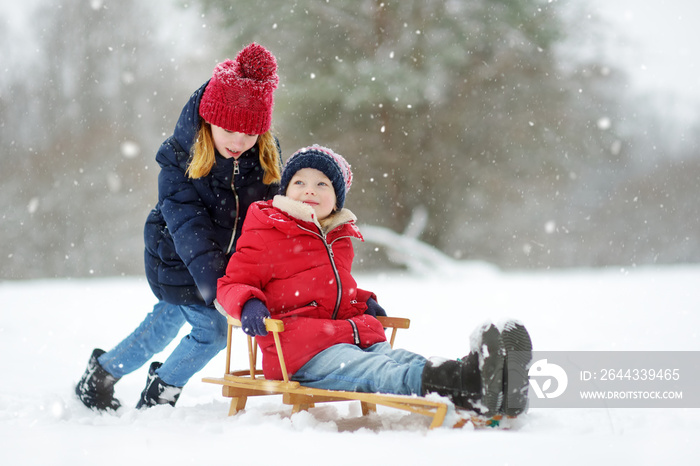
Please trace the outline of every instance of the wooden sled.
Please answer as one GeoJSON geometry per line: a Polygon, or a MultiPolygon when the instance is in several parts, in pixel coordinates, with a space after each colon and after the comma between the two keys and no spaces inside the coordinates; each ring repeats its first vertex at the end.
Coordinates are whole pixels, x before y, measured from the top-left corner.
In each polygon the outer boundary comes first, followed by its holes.
{"type": "MultiPolygon", "coordinates": [[[[284,331],[284,321],[273,319],[266,319],[266,329],[273,334],[284,380],[266,380],[262,374],[262,370],[257,369],[257,345],[252,337],[247,336],[249,361],[249,368],[242,370],[231,370],[232,334],[234,327],[241,327],[241,322],[229,316],[226,355],[226,366],[223,378],[202,378],[204,382],[222,385],[223,396],[231,399],[229,417],[245,408],[248,396],[282,395],[283,404],[292,405],[292,413],[308,410],[318,403],[355,400],[360,401],[363,416],[375,411],[377,405],[389,407],[427,416],[431,419],[430,429],[443,426],[448,410],[448,402],[413,396],[319,389],[303,386],[298,382],[289,380],[280,340],[279,333],[284,331]]],[[[392,348],[398,329],[407,329],[410,324],[410,319],[389,317],[377,317],[384,327],[392,329],[390,341],[392,348]]],[[[460,428],[471,420],[476,427],[496,425],[500,419],[483,420],[458,411],[458,419],[453,427],[460,428]]]]}

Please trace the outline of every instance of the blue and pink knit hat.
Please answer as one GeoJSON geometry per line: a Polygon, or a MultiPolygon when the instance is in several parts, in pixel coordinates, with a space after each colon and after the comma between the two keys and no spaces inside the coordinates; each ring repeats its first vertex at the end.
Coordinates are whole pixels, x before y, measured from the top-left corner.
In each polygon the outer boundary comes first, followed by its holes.
{"type": "Polygon", "coordinates": [[[287,161],[284,168],[280,184],[280,194],[285,195],[289,183],[296,172],[304,168],[313,168],[322,172],[328,177],[332,184],[336,195],[336,205],[338,209],[342,209],[344,205],[346,195],[349,191],[352,184],[353,175],[349,164],[342,156],[327,148],[319,145],[312,145],[312,146],[300,149],[293,154],[287,161]]]}

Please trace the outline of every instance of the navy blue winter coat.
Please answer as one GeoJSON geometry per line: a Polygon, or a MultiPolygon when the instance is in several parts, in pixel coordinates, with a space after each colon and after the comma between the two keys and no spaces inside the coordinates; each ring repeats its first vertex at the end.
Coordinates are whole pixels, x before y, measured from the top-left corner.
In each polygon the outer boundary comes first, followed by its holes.
{"type": "Polygon", "coordinates": [[[200,124],[199,105],[206,83],[194,92],[183,109],[172,136],[165,140],[158,151],[156,158],[161,170],[158,179],[158,202],[147,218],[144,232],[146,277],[154,293],[160,300],[179,305],[198,304],[211,305],[216,295],[217,279],[224,275],[228,261],[235,248],[248,207],[255,201],[271,199],[280,187],[276,184],[266,186],[262,180],[264,172],[260,164],[257,145],[238,157],[238,173],[234,175],[234,160],[225,158],[217,152],[215,165],[207,176],[197,179],[189,179],[185,173],[190,159],[190,151],[200,124]]]}

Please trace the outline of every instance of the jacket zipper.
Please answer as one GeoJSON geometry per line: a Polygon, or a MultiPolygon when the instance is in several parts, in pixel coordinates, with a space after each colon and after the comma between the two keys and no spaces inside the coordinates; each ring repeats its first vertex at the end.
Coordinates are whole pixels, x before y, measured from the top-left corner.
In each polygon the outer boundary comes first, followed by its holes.
{"type": "Polygon", "coordinates": [[[355,345],[359,346],[360,344],[359,332],[357,326],[357,325],[353,320],[349,319],[346,320],[351,324],[351,325],[353,329],[353,337],[355,345]]]}
{"type": "Polygon", "coordinates": [[[234,159],[234,164],[230,187],[233,193],[235,200],[235,218],[234,225],[231,236],[230,240],[229,245],[226,251],[226,255],[230,254],[233,246],[237,229],[238,220],[239,216],[239,200],[236,189],[234,184],[236,175],[240,174],[240,169],[238,160],[234,159]]]}
{"type": "Polygon", "coordinates": [[[334,254],[332,250],[332,244],[329,244],[324,237],[323,240],[326,246],[331,263],[334,274],[336,279],[337,287],[337,294],[335,307],[332,315],[332,319],[335,320],[339,311],[342,295],[342,285],[340,281],[339,273],[336,266],[334,258],[334,254]]]}
{"type": "Polygon", "coordinates": [[[338,270],[334,258],[334,254],[332,250],[332,244],[340,239],[345,238],[350,236],[342,236],[337,238],[330,243],[327,242],[326,235],[308,229],[300,225],[296,225],[301,229],[310,233],[318,237],[322,240],[326,248],[335,277],[337,286],[337,294],[335,307],[331,319],[336,320],[341,302],[342,294],[342,286],[338,270]]]}

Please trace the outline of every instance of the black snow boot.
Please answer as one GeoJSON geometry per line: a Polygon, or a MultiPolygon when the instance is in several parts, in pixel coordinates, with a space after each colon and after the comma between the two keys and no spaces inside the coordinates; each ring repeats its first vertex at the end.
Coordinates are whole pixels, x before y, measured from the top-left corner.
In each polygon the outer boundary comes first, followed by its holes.
{"type": "Polygon", "coordinates": [[[120,408],[121,404],[114,396],[114,385],[119,379],[111,375],[99,364],[98,359],[105,351],[98,349],[94,349],[87,366],[86,370],[78,384],[76,385],[75,392],[82,403],[89,408],[101,411],[111,410],[115,411],[120,408]]]}
{"type": "Polygon", "coordinates": [[[476,354],[471,354],[464,360],[448,360],[442,361],[428,360],[423,370],[422,377],[422,396],[434,392],[440,395],[448,397],[457,407],[473,411],[479,411],[480,402],[482,390],[480,373],[478,367],[478,358],[476,354]]]}
{"type": "Polygon", "coordinates": [[[156,370],[163,364],[158,362],[153,362],[150,367],[146,386],[142,392],[139,401],[136,406],[136,410],[164,404],[175,405],[182,391],[182,387],[175,387],[164,382],[156,373],[156,370]]]}
{"type": "Polygon", "coordinates": [[[500,331],[492,324],[486,324],[474,331],[471,337],[471,354],[475,353],[478,358],[478,365],[481,375],[482,397],[482,414],[488,417],[495,416],[501,409],[504,397],[503,388],[503,377],[506,353],[500,331]]]}
{"type": "Polygon", "coordinates": [[[532,343],[529,335],[524,325],[516,321],[507,321],[501,333],[503,342],[506,352],[503,381],[504,398],[502,412],[508,416],[517,416],[527,410],[529,381],[528,372],[532,358],[532,343]]]}

